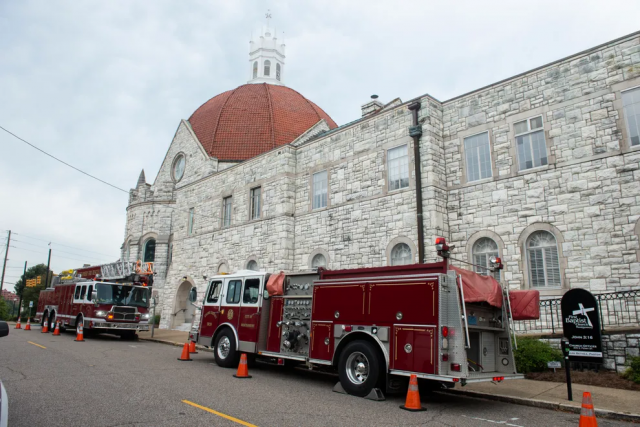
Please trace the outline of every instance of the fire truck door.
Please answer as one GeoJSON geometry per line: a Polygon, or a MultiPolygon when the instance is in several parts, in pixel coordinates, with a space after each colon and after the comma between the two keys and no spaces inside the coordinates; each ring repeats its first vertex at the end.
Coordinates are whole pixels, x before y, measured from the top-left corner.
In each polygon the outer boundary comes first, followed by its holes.
{"type": "Polygon", "coordinates": [[[433,374],[435,371],[435,327],[427,326],[399,325],[394,326],[393,345],[393,367],[394,369],[433,374]]]}
{"type": "Polygon", "coordinates": [[[220,307],[221,303],[220,296],[222,289],[223,282],[220,280],[213,280],[209,285],[209,287],[205,296],[201,317],[201,328],[200,337],[212,337],[219,324],[220,316],[220,307]]]}
{"type": "Polygon", "coordinates": [[[78,284],[75,288],[73,299],[72,309],[71,310],[71,314],[74,318],[71,320],[75,323],[75,317],[82,312],[86,291],[87,287],[85,283],[84,285],[78,284]]]}
{"type": "Polygon", "coordinates": [[[222,297],[219,320],[219,324],[227,323],[233,326],[237,332],[240,315],[240,303],[242,288],[242,284],[243,280],[238,278],[229,278],[224,280],[224,289],[222,297]]]}
{"type": "Polygon", "coordinates": [[[244,281],[241,303],[238,333],[240,344],[240,351],[255,352],[255,344],[258,340],[259,323],[260,315],[260,307],[263,285],[263,280],[259,277],[247,277],[244,281]]]}

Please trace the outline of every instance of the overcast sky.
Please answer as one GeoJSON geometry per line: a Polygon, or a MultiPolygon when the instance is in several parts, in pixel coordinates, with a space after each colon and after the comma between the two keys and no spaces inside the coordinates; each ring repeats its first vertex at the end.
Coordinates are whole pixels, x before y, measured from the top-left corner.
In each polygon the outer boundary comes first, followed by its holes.
{"type": "MultiPolygon", "coordinates": [[[[398,97],[405,100],[427,93],[444,100],[639,30],[640,1],[442,1],[187,1],[132,0],[112,1],[0,0],[0,125],[63,160],[126,190],[134,186],[142,168],[151,184],[180,122],[211,97],[245,83],[249,76],[248,41],[265,23],[264,13],[270,9],[277,32],[287,45],[285,84],[317,103],[340,125],[360,117],[360,106],[375,92],[383,103],[398,97]]],[[[31,265],[46,261],[48,242],[53,242],[53,271],[118,259],[124,235],[127,194],[93,180],[49,158],[0,130],[0,237],[9,228],[16,233],[10,250],[6,282],[13,283],[20,274],[25,260],[31,265]]]]}

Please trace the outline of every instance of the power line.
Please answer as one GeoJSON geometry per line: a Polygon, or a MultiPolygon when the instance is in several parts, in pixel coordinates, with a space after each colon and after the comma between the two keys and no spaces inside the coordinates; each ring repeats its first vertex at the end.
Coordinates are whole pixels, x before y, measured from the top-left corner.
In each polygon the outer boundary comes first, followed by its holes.
{"type": "Polygon", "coordinates": [[[13,233],[13,234],[28,238],[30,239],[37,240],[50,243],[56,245],[64,247],[83,251],[84,252],[90,252],[101,255],[109,257],[113,257],[113,255],[111,254],[106,254],[88,250],[81,248],[62,244],[49,240],[28,236],[21,233],[13,233]]]}
{"type": "Polygon", "coordinates": [[[1,126],[0,125],[0,129],[11,135],[17,139],[27,144],[33,148],[37,150],[59,162],[77,171],[94,179],[118,190],[128,194],[129,192],[116,186],[94,176],[74,166],[69,164],[58,158],[39,148],[22,138],[18,136],[1,126]]]}
{"type": "MultiPolygon", "coordinates": [[[[42,255],[44,255],[44,253],[37,251],[32,250],[24,248],[12,246],[9,246],[13,248],[31,252],[36,253],[42,255]]],[[[62,256],[56,255],[56,258],[62,258],[76,261],[86,263],[87,260],[81,260],[79,259],[62,256]]]]}
{"type": "MultiPolygon", "coordinates": [[[[83,257],[101,260],[104,258],[100,258],[92,256],[86,256],[82,254],[69,252],[63,251],[58,249],[54,249],[56,253],[60,252],[62,253],[80,256],[85,256],[83,257]]],[[[38,247],[40,248],[48,246],[45,246],[39,245],[14,239],[13,241],[16,242],[20,242],[20,243],[38,247]]]]}

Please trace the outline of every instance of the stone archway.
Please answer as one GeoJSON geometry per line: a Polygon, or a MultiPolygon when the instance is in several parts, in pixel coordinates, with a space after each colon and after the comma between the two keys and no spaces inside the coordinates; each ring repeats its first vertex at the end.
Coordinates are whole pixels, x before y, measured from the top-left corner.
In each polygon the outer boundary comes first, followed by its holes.
{"type": "Polygon", "coordinates": [[[172,325],[172,329],[189,330],[192,322],[195,311],[195,307],[188,301],[189,293],[193,285],[190,281],[184,280],[179,286],[176,293],[174,308],[173,313],[174,313],[172,325]]]}

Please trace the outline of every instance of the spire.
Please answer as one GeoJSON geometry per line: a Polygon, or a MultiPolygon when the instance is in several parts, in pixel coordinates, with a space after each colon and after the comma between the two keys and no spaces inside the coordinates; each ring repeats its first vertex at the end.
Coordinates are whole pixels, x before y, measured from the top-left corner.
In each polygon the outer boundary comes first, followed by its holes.
{"type": "Polygon", "coordinates": [[[137,183],[137,187],[141,186],[139,185],[144,185],[146,184],[146,180],[144,170],[143,168],[142,170],[137,183]]]}
{"type": "Polygon", "coordinates": [[[267,22],[267,26],[260,31],[258,37],[254,39],[253,34],[250,43],[250,58],[249,62],[250,68],[250,79],[247,83],[267,83],[277,85],[283,85],[283,81],[285,60],[285,44],[278,41],[276,33],[270,26],[271,14],[269,10],[265,15],[267,22]]]}

